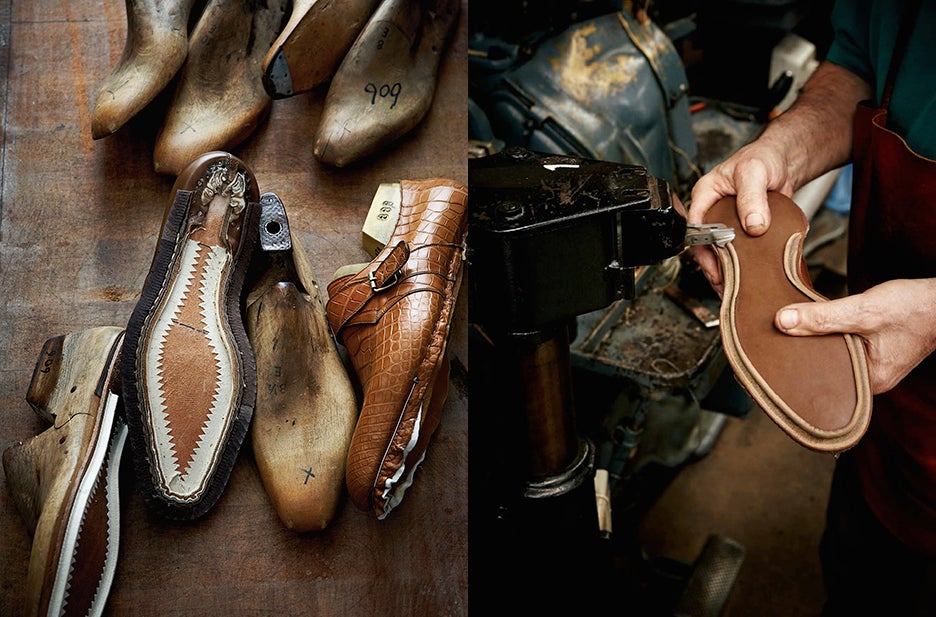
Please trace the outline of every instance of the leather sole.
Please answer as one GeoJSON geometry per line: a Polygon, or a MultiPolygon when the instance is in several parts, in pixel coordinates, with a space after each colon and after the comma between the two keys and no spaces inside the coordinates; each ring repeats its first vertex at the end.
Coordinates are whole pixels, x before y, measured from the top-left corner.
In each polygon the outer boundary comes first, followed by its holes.
{"type": "Polygon", "coordinates": [[[128,323],[122,367],[124,399],[138,474],[150,504],[160,513],[171,518],[194,518],[207,512],[222,494],[252,416],[256,393],[256,366],[241,315],[241,289],[257,237],[259,189],[252,173],[242,161],[225,152],[211,152],[196,159],[178,177],[151,268],[139,300],[128,323]]]}
{"type": "MultiPolygon", "coordinates": [[[[752,237],[740,231],[726,247],[714,247],[721,264],[725,287],[720,313],[721,334],[726,355],[740,383],[773,421],[793,439],[809,449],[837,452],[848,449],[860,440],[869,425],[872,401],[865,349],[859,337],[851,334],[833,334],[821,336],[790,336],[779,331],[774,324],[775,313],[782,307],[793,303],[826,301],[824,297],[813,289],[801,253],[809,223],[801,209],[787,197],[771,191],[768,195],[772,221],[769,230],[762,236],[752,237]]],[[[705,216],[706,223],[721,223],[741,231],[733,196],[719,201],[705,216]]]]}

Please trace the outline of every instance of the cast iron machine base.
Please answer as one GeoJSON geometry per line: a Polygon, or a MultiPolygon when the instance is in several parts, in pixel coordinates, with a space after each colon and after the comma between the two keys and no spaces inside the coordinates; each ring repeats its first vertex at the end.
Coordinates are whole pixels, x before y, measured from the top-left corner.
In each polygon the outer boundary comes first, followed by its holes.
{"type": "Polygon", "coordinates": [[[612,580],[611,553],[599,530],[594,483],[595,446],[577,430],[571,383],[570,343],[575,337],[576,317],[634,296],[636,268],[660,262],[683,251],[686,235],[685,211],[671,198],[669,185],[637,166],[513,149],[469,161],[470,206],[469,241],[471,418],[470,423],[470,571],[472,607],[487,615],[507,596],[546,609],[572,594],[582,614],[603,608],[612,580]]]}

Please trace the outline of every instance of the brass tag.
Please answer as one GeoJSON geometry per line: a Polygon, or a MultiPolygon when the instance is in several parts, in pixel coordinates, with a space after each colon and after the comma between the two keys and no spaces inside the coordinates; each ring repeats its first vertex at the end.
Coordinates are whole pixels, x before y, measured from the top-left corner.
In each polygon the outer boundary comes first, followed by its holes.
{"type": "Polygon", "coordinates": [[[399,183],[381,183],[377,189],[362,229],[362,246],[371,257],[376,257],[389,241],[392,235],[399,217],[402,197],[401,187],[399,183]]]}

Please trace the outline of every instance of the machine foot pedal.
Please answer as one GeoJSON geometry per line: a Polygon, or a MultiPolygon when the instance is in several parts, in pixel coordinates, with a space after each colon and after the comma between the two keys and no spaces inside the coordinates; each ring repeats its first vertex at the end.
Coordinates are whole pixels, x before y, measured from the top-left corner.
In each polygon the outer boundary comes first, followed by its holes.
{"type": "Polygon", "coordinates": [[[746,553],[744,546],[738,542],[727,537],[712,535],[708,539],[693,566],[692,574],[688,578],[685,589],[673,613],[674,617],[717,617],[721,614],[736,580],[746,553]]]}

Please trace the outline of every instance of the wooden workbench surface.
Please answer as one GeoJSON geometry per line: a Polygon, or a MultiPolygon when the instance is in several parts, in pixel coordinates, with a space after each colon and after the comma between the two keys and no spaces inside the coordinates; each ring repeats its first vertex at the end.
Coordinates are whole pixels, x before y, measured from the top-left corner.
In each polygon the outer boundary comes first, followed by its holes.
{"type": "MultiPolygon", "coordinates": [[[[94,326],[125,325],[142,287],[174,178],[153,173],[151,149],[166,99],[160,98],[118,133],[97,142],[90,137],[90,112],[99,86],[122,51],[126,29],[124,0],[0,0],[0,64],[2,197],[0,211],[0,448],[30,437],[46,428],[23,399],[41,346],[47,338],[94,326]]],[[[467,614],[467,414],[464,292],[453,337],[453,387],[428,454],[402,504],[381,522],[345,501],[332,525],[322,533],[295,534],[283,528],[269,504],[246,441],[222,499],[205,518],[186,524],[163,522],[148,512],[132,475],[130,455],[123,460],[121,542],[116,576],[105,615],[200,615],[433,616],[467,614]]],[[[275,191],[285,202],[292,227],[305,248],[321,281],[327,281],[338,266],[369,260],[360,243],[360,229],[375,189],[382,182],[442,176],[467,183],[467,4],[465,0],[457,31],[446,52],[433,108],[418,128],[387,152],[346,169],[326,169],[312,157],[312,138],[325,96],[325,89],[274,102],[271,116],[246,143],[232,151],[253,168],[262,191],[275,191]]],[[[0,473],[0,616],[20,616],[31,541],[12,501],[5,477],[0,473]]]]}

